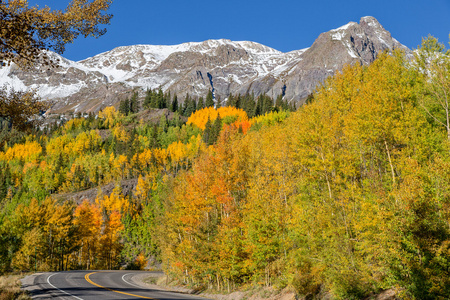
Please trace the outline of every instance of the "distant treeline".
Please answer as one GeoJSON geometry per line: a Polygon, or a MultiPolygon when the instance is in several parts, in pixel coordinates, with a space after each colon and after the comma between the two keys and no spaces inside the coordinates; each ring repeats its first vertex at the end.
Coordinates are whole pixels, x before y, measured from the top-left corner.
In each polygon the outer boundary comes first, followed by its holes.
{"type": "MultiPolygon", "coordinates": [[[[257,96],[253,94],[237,95],[230,94],[226,99],[222,101],[219,96],[215,101],[211,89],[206,96],[197,98],[187,94],[182,104],[176,94],[172,96],[170,92],[165,93],[160,89],[147,89],[145,98],[142,104],[142,108],[147,109],[151,108],[162,109],[168,109],[173,112],[178,112],[180,116],[188,117],[194,112],[207,107],[214,107],[218,108],[224,106],[230,106],[242,109],[246,112],[249,118],[263,115],[269,112],[284,110],[291,111],[295,111],[296,107],[295,103],[284,100],[281,94],[275,99],[265,94],[257,96]]],[[[121,101],[119,107],[119,111],[126,115],[139,112],[141,108],[138,98],[138,94],[136,91],[131,97],[121,101]]]]}

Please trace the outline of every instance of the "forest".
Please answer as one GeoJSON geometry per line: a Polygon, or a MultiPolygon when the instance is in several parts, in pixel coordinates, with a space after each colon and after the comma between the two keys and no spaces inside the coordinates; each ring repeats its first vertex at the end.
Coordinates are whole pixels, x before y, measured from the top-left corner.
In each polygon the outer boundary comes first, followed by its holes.
{"type": "Polygon", "coordinates": [[[96,116],[74,118],[57,126],[19,132],[2,123],[0,154],[0,272],[84,269],[143,269],[150,259],[160,262],[165,273],[180,284],[228,292],[251,285],[294,289],[298,295],[319,298],[327,295],[333,299],[362,299],[392,288],[401,299],[449,299],[450,292],[450,52],[433,37],[427,37],[412,58],[399,51],[383,53],[369,66],[347,66],[317,88],[305,104],[296,110],[282,99],[250,95],[232,95],[215,108],[210,94],[204,99],[188,99],[181,105],[175,96],[149,90],[141,106],[132,96],[117,107],[107,107],[96,116]],[[172,112],[171,119],[163,115],[157,124],[142,121],[136,116],[143,109],[166,109],[172,112]],[[67,200],[68,195],[93,188],[99,189],[96,198],[76,202],[67,200]],[[137,187],[130,193],[122,193],[121,181],[135,179],[137,187]],[[103,194],[100,187],[110,183],[116,185],[111,194],[103,194]]]}

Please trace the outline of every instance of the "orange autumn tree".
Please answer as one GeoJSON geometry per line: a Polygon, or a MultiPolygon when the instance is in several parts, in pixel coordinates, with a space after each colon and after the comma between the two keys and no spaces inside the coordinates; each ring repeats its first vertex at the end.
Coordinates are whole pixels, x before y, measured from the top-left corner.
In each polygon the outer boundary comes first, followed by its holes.
{"type": "Polygon", "coordinates": [[[228,117],[229,121],[224,123],[231,123],[235,121],[244,121],[249,118],[244,110],[229,106],[226,107],[221,107],[217,109],[210,107],[205,108],[197,111],[191,115],[188,119],[187,124],[192,124],[203,130],[204,130],[209,119],[212,122],[217,119],[218,115],[224,122],[228,117]]]}
{"type": "Polygon", "coordinates": [[[172,209],[166,211],[165,220],[166,243],[162,248],[164,260],[170,263],[167,267],[167,271],[183,278],[185,282],[194,283],[202,283],[217,286],[218,288],[227,287],[239,281],[244,268],[243,261],[246,256],[242,241],[242,217],[241,210],[245,201],[246,169],[246,159],[247,147],[236,140],[237,130],[229,128],[223,132],[215,149],[206,152],[197,159],[193,166],[192,170],[182,173],[176,181],[174,193],[169,205],[172,209]]]}
{"type": "Polygon", "coordinates": [[[79,228],[81,239],[80,241],[81,245],[78,256],[79,258],[78,264],[82,267],[87,269],[91,269],[97,266],[96,262],[100,249],[100,238],[103,224],[103,220],[99,206],[91,203],[85,199],[76,209],[74,213],[75,219],[75,223],[79,228]]]}

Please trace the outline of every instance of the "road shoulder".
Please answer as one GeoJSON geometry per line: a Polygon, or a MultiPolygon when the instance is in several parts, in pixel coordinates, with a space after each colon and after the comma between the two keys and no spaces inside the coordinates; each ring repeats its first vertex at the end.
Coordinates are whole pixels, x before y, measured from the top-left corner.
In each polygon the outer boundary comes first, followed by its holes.
{"type": "Polygon", "coordinates": [[[34,274],[28,275],[20,280],[22,285],[22,289],[28,292],[31,298],[34,299],[44,300],[47,299],[52,299],[48,294],[49,291],[44,289],[44,288],[41,283],[38,282],[38,278],[43,275],[49,274],[51,273],[36,273],[34,274]]]}

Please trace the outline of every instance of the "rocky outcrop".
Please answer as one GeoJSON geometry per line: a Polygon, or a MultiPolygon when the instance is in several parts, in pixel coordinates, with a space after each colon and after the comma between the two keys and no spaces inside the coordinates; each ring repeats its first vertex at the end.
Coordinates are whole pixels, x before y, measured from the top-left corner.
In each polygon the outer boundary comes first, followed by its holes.
{"type": "Polygon", "coordinates": [[[137,45],[117,48],[79,62],[74,62],[52,54],[61,61],[59,68],[50,70],[37,67],[31,71],[23,71],[14,66],[0,68],[0,83],[18,89],[35,89],[42,98],[51,99],[54,104],[52,111],[58,113],[70,111],[79,112],[96,112],[108,105],[112,105],[129,96],[132,90],[142,91],[159,88],[177,95],[181,101],[188,93],[193,96],[205,96],[212,87],[208,73],[214,83],[215,95],[223,100],[231,93],[236,94],[253,93],[257,95],[265,93],[274,98],[283,93],[285,100],[302,103],[318,84],[347,64],[370,64],[377,56],[380,51],[391,51],[396,48],[411,51],[394,39],[374,17],[363,17],[359,23],[351,22],[339,28],[321,34],[310,48],[284,53],[254,42],[235,42],[227,40],[210,40],[199,43],[189,43],[172,46],[137,45]]]}

